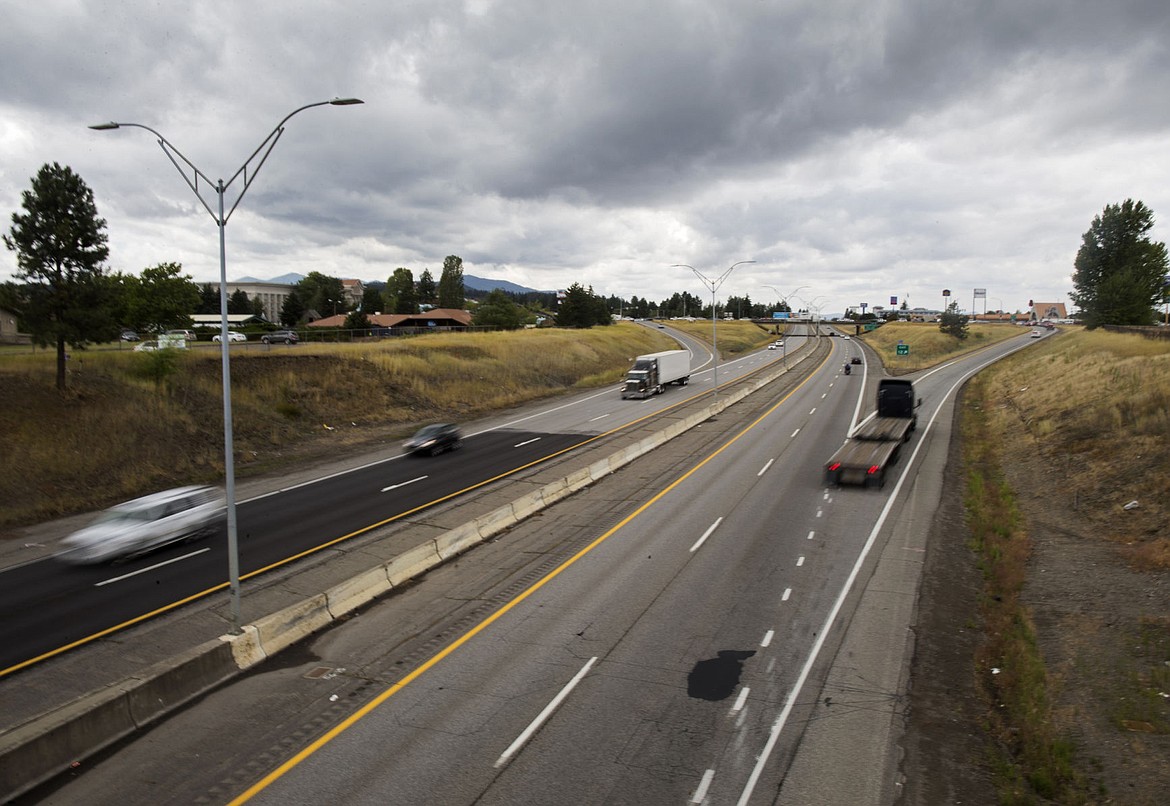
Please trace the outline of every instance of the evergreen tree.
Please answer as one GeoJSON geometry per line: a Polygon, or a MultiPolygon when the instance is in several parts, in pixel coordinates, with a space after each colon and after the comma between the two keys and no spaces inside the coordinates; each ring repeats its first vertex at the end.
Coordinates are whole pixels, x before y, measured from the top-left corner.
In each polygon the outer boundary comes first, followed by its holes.
{"type": "Polygon", "coordinates": [[[417,297],[420,305],[424,305],[435,306],[437,297],[437,289],[435,281],[429,269],[424,268],[417,282],[417,297]]]}
{"type": "Polygon", "coordinates": [[[229,296],[227,310],[228,314],[234,315],[251,313],[252,309],[250,301],[246,292],[238,288],[229,296]]]}
{"type": "Polygon", "coordinates": [[[465,293],[463,279],[462,259],[454,254],[445,258],[442,272],[439,280],[437,296],[438,300],[438,307],[462,310],[465,304],[465,293]]]}
{"type": "Polygon", "coordinates": [[[103,276],[103,264],[108,256],[106,222],[98,216],[92,191],[71,168],[45,164],[32,180],[31,189],[22,194],[23,214],[13,212],[11,232],[3,237],[5,245],[17,255],[16,280],[23,283],[22,318],[35,343],[42,346],[56,345],[57,353],[56,385],[60,391],[66,388],[66,344],[82,350],[87,343],[116,337],[118,325],[110,315],[110,287],[103,276]]]}
{"type": "Polygon", "coordinates": [[[282,305],[279,315],[279,322],[287,327],[296,327],[304,318],[306,314],[306,308],[300,295],[294,287],[292,292],[286,297],[282,305]]]}
{"type": "Polygon", "coordinates": [[[406,268],[397,268],[387,282],[386,294],[394,299],[394,305],[391,310],[397,314],[417,314],[419,310],[414,279],[411,271],[406,268]]]}
{"type": "Polygon", "coordinates": [[[969,318],[965,315],[958,313],[958,302],[951,302],[946,311],[941,314],[939,328],[941,332],[961,340],[965,339],[968,334],[968,324],[969,318]]]}
{"type": "Polygon", "coordinates": [[[1143,203],[1128,199],[1120,205],[1107,205],[1101,215],[1095,217],[1089,230],[1085,233],[1074,262],[1074,292],[1069,296],[1081,310],[1083,323],[1090,329],[1103,325],[1149,325],[1153,321],[1156,304],[1162,299],[1164,278],[1167,272],[1167,255],[1165,243],[1151,241],[1147,235],[1154,225],[1153,214],[1143,203]]]}

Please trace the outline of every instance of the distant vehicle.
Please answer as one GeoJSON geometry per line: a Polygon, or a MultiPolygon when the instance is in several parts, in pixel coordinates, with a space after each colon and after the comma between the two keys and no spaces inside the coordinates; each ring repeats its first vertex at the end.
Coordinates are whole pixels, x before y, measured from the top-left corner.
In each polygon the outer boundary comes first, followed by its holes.
{"type": "Polygon", "coordinates": [[[770,350],[775,350],[777,349],[777,345],[775,343],[771,343],[767,345],[767,349],[770,350]]]}
{"type": "MultiPolygon", "coordinates": [[[[229,343],[236,342],[246,342],[247,338],[245,334],[235,331],[228,331],[228,339],[229,343]]],[[[212,337],[212,341],[218,343],[221,341],[221,334],[217,333],[212,337]]]]}
{"type": "Polygon", "coordinates": [[[621,399],[634,398],[645,398],[662,393],[667,384],[686,385],[689,380],[690,370],[690,353],[685,350],[673,350],[637,356],[632,367],[628,372],[621,390],[621,399]]]}
{"type": "Polygon", "coordinates": [[[139,335],[134,330],[126,329],[121,332],[120,337],[121,340],[127,342],[135,342],[139,341],[139,335]]]}
{"type": "Polygon", "coordinates": [[[133,348],[135,352],[152,352],[167,349],[186,349],[186,342],[181,339],[174,339],[169,341],[151,340],[143,341],[139,343],[133,348]]]}
{"type": "Polygon", "coordinates": [[[425,426],[404,442],[403,446],[407,453],[418,455],[427,455],[434,456],[446,450],[456,450],[462,447],[462,439],[460,431],[456,425],[447,423],[440,423],[425,426]]]}
{"type": "Polygon", "coordinates": [[[844,340],[851,340],[851,337],[848,335],[843,335],[840,337],[844,340]]]}
{"type": "Polygon", "coordinates": [[[825,482],[831,485],[856,484],[872,487],[884,487],[886,470],[896,462],[903,442],[908,441],[917,424],[917,409],[921,401],[917,400],[912,382],[908,380],[886,378],[879,382],[876,414],[857,428],[825,465],[825,482]]]}
{"type": "Polygon", "coordinates": [[[863,363],[860,357],[855,356],[851,358],[850,363],[853,365],[859,365],[863,363]]]}
{"type": "Polygon", "coordinates": [[[1030,334],[1030,338],[1040,338],[1043,336],[1043,332],[1041,330],[1037,330],[1033,329],[1030,334]]]}
{"type": "Polygon", "coordinates": [[[165,332],[164,336],[179,337],[186,341],[197,341],[197,335],[193,330],[187,329],[173,329],[165,332]]]}
{"type": "Polygon", "coordinates": [[[56,559],[69,564],[94,564],[137,555],[176,542],[210,535],[221,529],[226,522],[226,498],[219,488],[203,486],[188,486],[148,495],[113,507],[100,514],[94,522],[64,539],[56,559]]]}
{"type": "Polygon", "coordinates": [[[265,344],[279,343],[292,344],[299,342],[299,336],[295,331],[289,330],[279,330],[264,334],[261,338],[261,342],[265,344]]]}

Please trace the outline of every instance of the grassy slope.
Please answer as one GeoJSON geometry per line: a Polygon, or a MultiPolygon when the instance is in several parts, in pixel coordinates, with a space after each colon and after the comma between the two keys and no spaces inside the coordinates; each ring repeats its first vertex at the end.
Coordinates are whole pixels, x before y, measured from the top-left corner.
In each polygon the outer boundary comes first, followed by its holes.
{"type": "MultiPolygon", "coordinates": [[[[580,331],[544,330],[472,334],[446,333],[360,344],[233,348],[231,368],[235,451],[239,475],[375,444],[395,442],[426,421],[465,420],[574,389],[616,384],[634,355],[670,348],[676,344],[661,332],[630,324],[580,331]]],[[[6,356],[0,364],[0,454],[7,459],[0,467],[0,528],[98,508],[148,492],[190,482],[220,483],[223,474],[222,387],[218,350],[199,348],[173,355],[93,350],[75,353],[70,362],[69,392],[61,397],[53,388],[54,357],[51,351],[6,356]]]]}
{"type": "Polygon", "coordinates": [[[1170,620],[1157,597],[1121,595],[1107,614],[1082,606],[1100,586],[1118,584],[1153,588],[1170,567],[1170,451],[1170,343],[1135,336],[1076,330],[1037,345],[989,368],[970,384],[963,416],[968,487],[965,498],[970,528],[985,580],[983,607],[984,641],[973,668],[988,699],[987,726],[1003,756],[995,763],[1002,803],[1033,803],[1039,798],[1069,804],[1104,802],[1103,780],[1124,781],[1136,804],[1166,783],[1149,771],[1166,767],[1156,739],[1131,739],[1135,729],[1160,736],[1170,733],[1170,708],[1163,693],[1170,687],[1165,650],[1170,647],[1170,620]],[[1089,543],[1112,548],[1113,564],[1076,565],[1073,599],[1068,599],[1067,583],[1035,565],[1032,529],[1062,533],[1064,551],[1089,543]]]}

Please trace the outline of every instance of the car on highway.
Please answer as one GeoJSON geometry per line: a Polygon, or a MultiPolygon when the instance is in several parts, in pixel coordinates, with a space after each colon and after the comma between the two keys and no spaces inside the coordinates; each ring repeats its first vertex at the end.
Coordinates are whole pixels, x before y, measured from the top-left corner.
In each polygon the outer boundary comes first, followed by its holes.
{"type": "Polygon", "coordinates": [[[221,529],[226,522],[226,497],[219,488],[207,486],[186,486],[145,496],[114,506],[100,514],[90,525],[71,534],[62,541],[60,551],[54,556],[61,562],[78,565],[103,563],[138,555],[171,543],[210,535],[221,529]]]}
{"type": "Polygon", "coordinates": [[[778,346],[774,343],[770,343],[766,346],[768,350],[776,350],[778,346]]]}
{"type": "MultiPolygon", "coordinates": [[[[236,331],[228,331],[228,343],[239,342],[246,342],[248,337],[244,334],[236,331]]],[[[219,343],[221,340],[221,334],[217,333],[212,338],[212,342],[219,343]]]]}
{"type": "Polygon", "coordinates": [[[850,363],[853,365],[859,365],[863,363],[860,357],[855,356],[851,358],[850,363]]]}
{"type": "Polygon", "coordinates": [[[120,337],[121,341],[130,342],[138,342],[140,338],[136,331],[130,329],[126,329],[121,332],[120,337]]]}
{"type": "Polygon", "coordinates": [[[456,425],[447,423],[438,423],[425,426],[404,442],[403,448],[408,454],[436,456],[446,450],[455,450],[463,446],[461,433],[456,425]]]}
{"type": "Polygon", "coordinates": [[[1032,330],[1030,334],[1030,338],[1040,338],[1043,336],[1043,332],[1039,330],[1032,330]]]}
{"type": "Polygon", "coordinates": [[[265,344],[279,343],[292,344],[299,342],[299,337],[297,333],[291,330],[278,330],[261,335],[261,342],[265,344]]]}

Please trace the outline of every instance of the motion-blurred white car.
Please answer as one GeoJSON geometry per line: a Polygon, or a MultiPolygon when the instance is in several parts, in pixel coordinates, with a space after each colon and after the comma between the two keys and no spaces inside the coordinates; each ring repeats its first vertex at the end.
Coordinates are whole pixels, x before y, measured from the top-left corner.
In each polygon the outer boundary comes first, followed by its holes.
{"type": "Polygon", "coordinates": [[[70,564],[94,564],[140,554],[174,542],[211,535],[226,523],[226,500],[223,492],[217,488],[206,486],[188,486],[145,496],[113,507],[101,513],[93,523],[64,539],[56,558],[70,564]]]}
{"type": "MultiPolygon", "coordinates": [[[[228,331],[228,343],[239,342],[246,342],[247,338],[245,334],[234,331],[228,331]]],[[[221,334],[217,334],[212,337],[212,341],[216,343],[221,342],[221,334]]]]}

